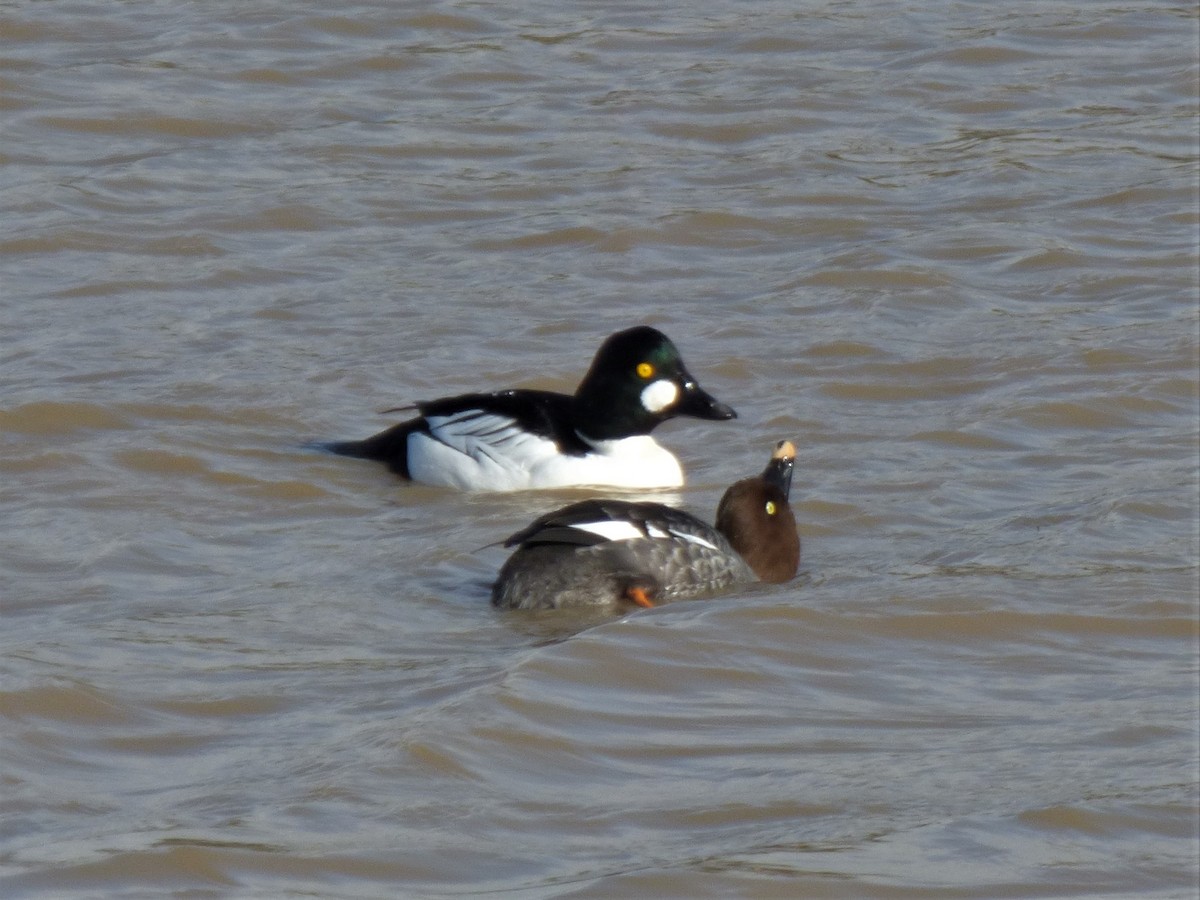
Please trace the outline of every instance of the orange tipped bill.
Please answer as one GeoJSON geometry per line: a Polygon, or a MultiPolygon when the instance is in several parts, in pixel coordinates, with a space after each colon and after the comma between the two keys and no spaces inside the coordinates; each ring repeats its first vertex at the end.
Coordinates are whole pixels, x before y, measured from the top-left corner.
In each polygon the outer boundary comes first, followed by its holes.
{"type": "Polygon", "coordinates": [[[772,459],[783,460],[794,460],[796,455],[794,444],[790,441],[786,440],[782,440],[778,442],[772,455],[772,459]]]}

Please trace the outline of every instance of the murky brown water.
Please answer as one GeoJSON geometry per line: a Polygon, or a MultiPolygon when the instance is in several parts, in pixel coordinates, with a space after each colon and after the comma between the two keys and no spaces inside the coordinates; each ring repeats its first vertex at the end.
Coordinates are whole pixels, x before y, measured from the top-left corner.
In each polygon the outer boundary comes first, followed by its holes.
{"type": "Polygon", "coordinates": [[[1197,18],[1194,6],[1157,3],[813,4],[700,1],[665,9],[659,4],[7,4],[0,10],[3,160],[0,218],[0,591],[3,595],[1,889],[6,897],[564,897],[1195,897],[1198,868],[1197,18]],[[660,431],[691,476],[678,501],[708,516],[728,482],[758,468],[773,440],[795,438],[801,453],[795,490],[806,555],[798,582],[604,622],[495,613],[486,602],[501,539],[562,496],[465,496],[400,485],[381,468],[302,450],[304,440],[371,434],[389,405],[490,386],[573,387],[603,336],[642,321],[666,330],[704,385],[740,411],[736,423],[675,422],[660,431]]]}

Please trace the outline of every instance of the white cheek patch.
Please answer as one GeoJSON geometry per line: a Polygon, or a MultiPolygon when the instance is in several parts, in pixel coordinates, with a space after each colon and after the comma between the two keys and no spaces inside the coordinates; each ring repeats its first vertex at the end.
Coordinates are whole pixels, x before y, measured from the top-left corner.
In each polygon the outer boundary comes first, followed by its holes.
{"type": "Polygon", "coordinates": [[[679,389],[672,381],[661,379],[650,384],[641,392],[640,399],[644,408],[653,413],[658,413],[676,403],[679,395],[679,389]]]}

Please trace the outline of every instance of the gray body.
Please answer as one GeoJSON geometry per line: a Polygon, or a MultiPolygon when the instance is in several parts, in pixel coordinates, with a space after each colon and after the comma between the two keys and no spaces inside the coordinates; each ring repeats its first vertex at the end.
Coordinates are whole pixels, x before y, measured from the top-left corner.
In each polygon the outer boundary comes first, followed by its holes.
{"type": "Polygon", "coordinates": [[[737,584],[757,581],[756,575],[720,532],[689,514],[657,504],[616,501],[586,501],[543,518],[508,541],[520,545],[503,566],[493,590],[493,603],[498,607],[532,609],[593,605],[618,605],[626,586],[633,582],[653,582],[656,602],[690,599],[718,592],[737,584]],[[579,529],[579,523],[602,517],[643,531],[642,535],[624,539],[606,539],[579,529]]]}

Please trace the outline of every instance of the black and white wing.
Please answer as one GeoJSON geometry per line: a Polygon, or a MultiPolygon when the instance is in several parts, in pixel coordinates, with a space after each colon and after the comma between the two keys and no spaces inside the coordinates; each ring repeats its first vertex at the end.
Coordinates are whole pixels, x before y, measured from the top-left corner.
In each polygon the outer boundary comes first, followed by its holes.
{"type": "Polygon", "coordinates": [[[547,452],[547,444],[563,453],[584,453],[588,448],[574,432],[570,397],[552,392],[527,390],[512,390],[486,394],[471,394],[418,404],[422,417],[419,429],[442,444],[476,459],[506,460],[517,462],[525,455],[539,456],[547,452]]]}
{"type": "Polygon", "coordinates": [[[600,499],[591,499],[572,504],[542,516],[526,528],[507,539],[504,546],[547,544],[562,544],[582,546],[593,546],[607,542],[664,539],[680,540],[716,551],[723,540],[714,529],[687,513],[656,503],[600,499]]]}
{"type": "MultiPolygon", "coordinates": [[[[558,451],[570,454],[585,453],[587,448],[575,433],[572,423],[572,398],[546,391],[514,390],[494,393],[466,394],[401,408],[420,412],[420,416],[399,424],[364,440],[326,443],[323,448],[339,454],[385,462],[391,469],[406,478],[414,477],[414,467],[419,470],[422,460],[409,460],[410,439],[420,434],[449,452],[438,455],[436,466],[443,466],[457,454],[464,462],[482,465],[497,463],[503,468],[519,467],[525,458],[536,458],[558,451]]],[[[427,442],[423,449],[427,454],[432,451],[427,442]]]]}

